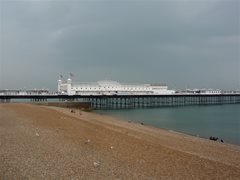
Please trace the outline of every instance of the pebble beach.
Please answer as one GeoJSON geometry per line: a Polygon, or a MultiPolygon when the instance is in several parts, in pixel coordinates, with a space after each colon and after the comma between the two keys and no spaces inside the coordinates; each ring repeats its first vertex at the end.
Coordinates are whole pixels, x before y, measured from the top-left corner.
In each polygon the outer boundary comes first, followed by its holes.
{"type": "Polygon", "coordinates": [[[0,179],[120,179],[211,179],[238,179],[240,176],[240,146],[212,141],[168,130],[151,127],[143,124],[124,121],[108,116],[98,114],[91,112],[87,112],[76,109],[42,106],[20,103],[7,103],[0,106],[0,179]]]}

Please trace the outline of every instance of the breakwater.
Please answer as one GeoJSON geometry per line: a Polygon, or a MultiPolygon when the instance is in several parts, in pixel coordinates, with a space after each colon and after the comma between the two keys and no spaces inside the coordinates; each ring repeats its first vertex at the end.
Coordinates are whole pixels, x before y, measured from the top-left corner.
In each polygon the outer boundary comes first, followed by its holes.
{"type": "Polygon", "coordinates": [[[69,108],[73,108],[78,109],[87,110],[91,109],[91,104],[87,102],[34,102],[36,103],[32,103],[36,105],[53,106],[58,107],[69,108]]]}

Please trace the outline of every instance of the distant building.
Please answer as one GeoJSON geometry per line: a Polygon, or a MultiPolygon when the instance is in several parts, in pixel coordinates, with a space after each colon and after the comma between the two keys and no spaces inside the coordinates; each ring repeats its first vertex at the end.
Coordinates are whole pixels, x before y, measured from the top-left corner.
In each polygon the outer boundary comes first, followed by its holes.
{"type": "Polygon", "coordinates": [[[12,90],[7,89],[3,90],[0,90],[0,95],[45,95],[49,94],[49,91],[45,89],[36,89],[20,90],[21,89],[17,90],[12,90]]]}
{"type": "Polygon", "coordinates": [[[222,91],[217,89],[218,90],[212,89],[185,89],[187,90],[178,91],[175,93],[186,94],[222,94],[222,91]]]}
{"type": "Polygon", "coordinates": [[[166,85],[156,84],[120,84],[119,82],[115,81],[109,81],[87,82],[73,82],[70,78],[66,81],[60,80],[58,80],[58,93],[60,94],[75,95],[144,95],[165,94],[173,94],[176,92],[173,90],[168,90],[168,88],[166,85]]]}

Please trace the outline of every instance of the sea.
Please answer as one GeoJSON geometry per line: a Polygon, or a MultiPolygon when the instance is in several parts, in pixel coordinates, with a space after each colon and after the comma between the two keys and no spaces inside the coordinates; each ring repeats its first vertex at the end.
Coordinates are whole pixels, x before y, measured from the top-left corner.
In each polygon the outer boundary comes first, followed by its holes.
{"type": "Polygon", "coordinates": [[[144,123],[144,124],[156,127],[175,131],[180,132],[191,135],[209,139],[211,135],[212,136],[217,137],[225,142],[233,144],[240,145],[240,104],[227,104],[223,105],[199,105],[189,106],[167,107],[137,109],[106,110],[96,110],[95,112],[102,114],[108,115],[119,118],[123,120],[130,121],[138,123],[144,123]]]}

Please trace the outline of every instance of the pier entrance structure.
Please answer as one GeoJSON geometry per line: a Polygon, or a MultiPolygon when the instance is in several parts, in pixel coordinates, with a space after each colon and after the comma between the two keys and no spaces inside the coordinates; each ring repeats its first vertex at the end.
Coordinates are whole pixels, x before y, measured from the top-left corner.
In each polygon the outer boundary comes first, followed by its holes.
{"type": "Polygon", "coordinates": [[[119,82],[115,81],[109,81],[87,82],[72,82],[71,78],[67,80],[67,81],[60,80],[62,79],[58,80],[58,92],[59,94],[70,95],[148,95],[173,94],[176,92],[173,90],[168,90],[168,86],[164,84],[120,84],[119,82]]]}

